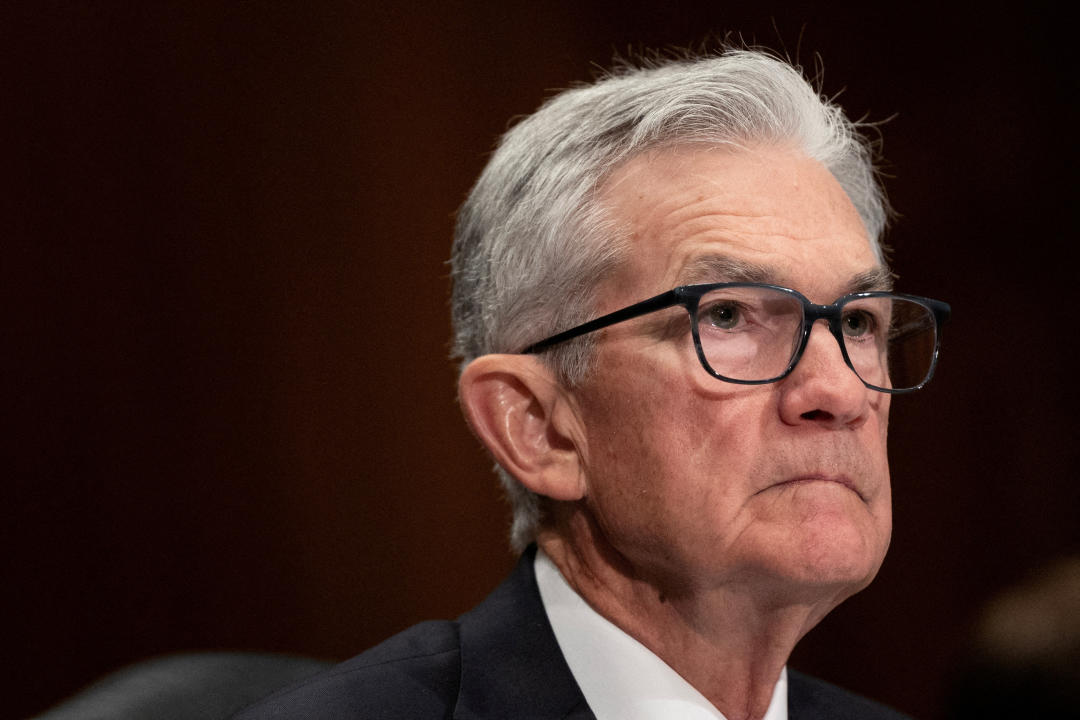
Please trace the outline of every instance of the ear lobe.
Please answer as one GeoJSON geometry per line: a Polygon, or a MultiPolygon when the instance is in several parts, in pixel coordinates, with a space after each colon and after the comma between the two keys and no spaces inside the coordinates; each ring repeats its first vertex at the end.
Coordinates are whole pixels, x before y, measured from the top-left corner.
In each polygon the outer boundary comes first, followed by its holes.
{"type": "Polygon", "coordinates": [[[464,369],[459,380],[459,399],[469,424],[500,465],[533,492],[558,500],[572,501],[584,497],[585,490],[575,437],[583,437],[572,427],[577,415],[568,409],[564,391],[547,368],[532,356],[492,354],[479,357],[464,369]]]}

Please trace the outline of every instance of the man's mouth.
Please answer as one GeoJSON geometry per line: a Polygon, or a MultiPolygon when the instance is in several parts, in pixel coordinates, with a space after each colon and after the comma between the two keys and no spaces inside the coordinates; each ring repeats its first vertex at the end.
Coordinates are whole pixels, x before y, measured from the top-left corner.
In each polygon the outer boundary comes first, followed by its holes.
{"type": "Polygon", "coordinates": [[[865,498],[852,479],[845,475],[839,474],[810,473],[795,477],[776,483],[770,487],[780,487],[814,483],[829,483],[839,485],[846,488],[857,495],[861,499],[865,501],[865,498]]]}

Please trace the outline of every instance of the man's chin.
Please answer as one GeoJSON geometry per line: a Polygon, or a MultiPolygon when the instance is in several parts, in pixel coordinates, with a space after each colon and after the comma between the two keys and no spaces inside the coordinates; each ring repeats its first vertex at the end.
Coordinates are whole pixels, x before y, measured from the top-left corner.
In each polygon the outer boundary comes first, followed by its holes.
{"type": "Polygon", "coordinates": [[[836,603],[866,588],[878,574],[885,553],[864,545],[845,547],[838,545],[817,549],[804,555],[804,564],[797,572],[796,576],[802,586],[830,590],[839,596],[836,603]]]}
{"type": "Polygon", "coordinates": [[[891,523],[888,513],[883,517],[853,489],[832,482],[805,482],[777,488],[764,521],[773,528],[770,554],[785,574],[811,585],[850,585],[860,589],[869,583],[877,573],[888,547],[891,523]]]}
{"type": "Polygon", "coordinates": [[[798,531],[785,538],[785,542],[773,545],[769,550],[766,573],[773,578],[777,591],[782,595],[799,597],[800,601],[813,602],[820,598],[835,597],[837,603],[869,585],[880,569],[888,543],[878,541],[872,531],[863,524],[850,522],[849,518],[842,516],[826,523],[820,516],[816,522],[798,526],[798,531]]]}

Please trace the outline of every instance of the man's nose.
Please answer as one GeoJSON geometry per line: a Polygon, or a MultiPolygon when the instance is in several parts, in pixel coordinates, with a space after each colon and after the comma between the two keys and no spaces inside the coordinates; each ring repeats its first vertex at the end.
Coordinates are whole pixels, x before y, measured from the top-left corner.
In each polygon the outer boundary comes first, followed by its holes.
{"type": "Polygon", "coordinates": [[[814,323],[804,351],[792,373],[781,382],[780,412],[783,422],[792,425],[809,422],[819,423],[832,427],[856,427],[867,420],[869,409],[869,390],[845,361],[840,345],[828,326],[827,321],[823,319],[814,323]]]}

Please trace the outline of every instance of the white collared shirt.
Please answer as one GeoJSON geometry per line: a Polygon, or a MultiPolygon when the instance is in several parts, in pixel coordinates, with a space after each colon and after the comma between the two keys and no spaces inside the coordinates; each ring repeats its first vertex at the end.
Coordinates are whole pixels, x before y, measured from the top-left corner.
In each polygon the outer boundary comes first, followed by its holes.
{"type": "MultiPolygon", "coordinates": [[[[598,720],[726,720],[722,714],[698,691],[655,654],[591,608],[568,584],[550,558],[538,549],[534,567],[541,598],[560,648],[588,704],[598,720]]],[[[787,676],[785,667],[776,685],[764,720],[787,720],[787,676]]]]}

